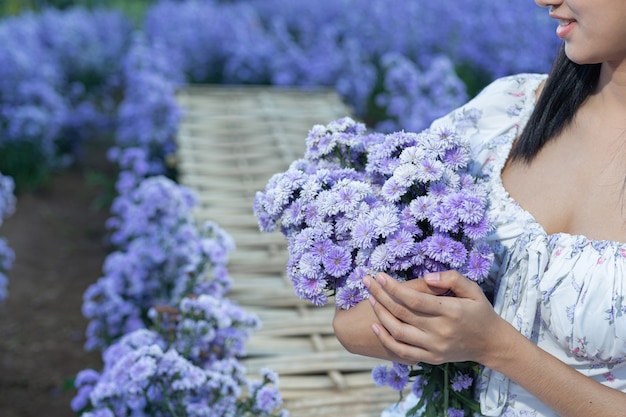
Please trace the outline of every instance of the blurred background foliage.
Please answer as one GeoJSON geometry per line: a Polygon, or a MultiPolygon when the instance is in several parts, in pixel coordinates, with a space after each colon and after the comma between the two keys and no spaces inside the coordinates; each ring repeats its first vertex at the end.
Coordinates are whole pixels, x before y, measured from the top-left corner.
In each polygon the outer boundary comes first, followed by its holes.
{"type": "Polygon", "coordinates": [[[353,110],[354,115],[378,131],[420,131],[436,118],[465,102],[495,78],[514,73],[547,71],[558,46],[548,14],[530,2],[497,3],[478,0],[432,2],[425,0],[137,0],[0,0],[0,172],[15,178],[18,190],[43,186],[50,172],[81,160],[84,149],[102,138],[123,148],[140,147],[148,154],[151,166],[164,166],[175,150],[174,138],[180,113],[174,91],[187,83],[255,84],[310,88],[333,88],[353,110]],[[511,31],[521,19],[526,22],[525,31],[511,31]]]}
{"type": "Polygon", "coordinates": [[[108,8],[120,10],[137,23],[141,21],[146,11],[156,0],[0,0],[0,17],[16,15],[28,11],[39,11],[47,8],[66,9],[71,7],[100,8],[108,8]]]}

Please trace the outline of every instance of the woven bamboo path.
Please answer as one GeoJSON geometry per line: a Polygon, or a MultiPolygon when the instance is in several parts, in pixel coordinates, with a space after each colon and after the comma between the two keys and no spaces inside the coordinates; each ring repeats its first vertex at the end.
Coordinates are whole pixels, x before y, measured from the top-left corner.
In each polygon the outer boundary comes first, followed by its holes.
{"type": "Polygon", "coordinates": [[[397,394],[389,389],[376,387],[371,380],[371,369],[379,361],[347,353],[336,339],[332,327],[333,306],[317,307],[297,298],[285,273],[287,258],[285,238],[278,232],[270,234],[260,233],[252,209],[255,191],[263,190],[271,174],[284,171],[293,160],[303,156],[307,131],[315,124],[323,124],[351,113],[330,90],[297,90],[267,87],[188,86],[179,93],[178,100],[186,112],[177,137],[179,181],[199,193],[201,204],[195,215],[199,221],[214,220],[234,238],[238,249],[230,256],[229,270],[235,285],[228,297],[261,318],[263,325],[247,344],[248,357],[243,360],[251,376],[257,378],[259,369],[267,367],[279,373],[281,392],[293,417],[334,416],[357,417],[378,417],[384,407],[398,400],[397,394]]]}

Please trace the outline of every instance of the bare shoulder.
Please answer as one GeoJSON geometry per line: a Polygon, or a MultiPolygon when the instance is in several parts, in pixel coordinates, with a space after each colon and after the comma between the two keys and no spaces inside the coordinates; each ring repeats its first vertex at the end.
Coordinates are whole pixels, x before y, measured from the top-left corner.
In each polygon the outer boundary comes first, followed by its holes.
{"type": "Polygon", "coordinates": [[[536,101],[537,100],[538,100],[542,93],[547,80],[548,79],[544,80],[540,83],[535,92],[536,101]]]}

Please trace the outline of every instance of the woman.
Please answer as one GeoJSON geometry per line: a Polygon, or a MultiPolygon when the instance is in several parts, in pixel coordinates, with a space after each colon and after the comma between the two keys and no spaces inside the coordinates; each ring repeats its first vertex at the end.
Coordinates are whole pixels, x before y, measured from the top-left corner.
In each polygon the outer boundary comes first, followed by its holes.
{"type": "Polygon", "coordinates": [[[350,352],[411,364],[474,361],[484,365],[477,394],[484,416],[531,416],[596,417],[626,416],[626,282],[626,24],[626,2],[622,0],[537,0],[558,22],[557,34],[565,43],[550,76],[524,74],[495,81],[470,103],[435,122],[434,126],[452,124],[469,138],[473,148],[475,174],[484,176],[490,185],[490,212],[495,228],[490,238],[497,256],[492,275],[496,285],[493,306],[477,285],[451,270],[400,284],[382,273],[363,279],[372,297],[349,310],[337,311],[334,322],[337,337],[350,352]],[[454,297],[436,296],[449,290],[454,297]]]}

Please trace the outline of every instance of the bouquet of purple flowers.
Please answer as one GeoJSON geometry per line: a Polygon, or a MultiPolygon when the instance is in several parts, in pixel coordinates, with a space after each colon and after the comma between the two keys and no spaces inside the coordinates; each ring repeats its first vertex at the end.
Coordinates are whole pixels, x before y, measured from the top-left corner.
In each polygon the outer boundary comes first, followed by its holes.
{"type": "MultiPolygon", "coordinates": [[[[289,256],[287,271],[298,296],[319,305],[327,304],[329,295],[334,295],[337,307],[347,310],[369,296],[361,280],[364,275],[382,271],[401,281],[423,276],[428,272],[455,269],[476,282],[484,281],[491,267],[494,254],[484,240],[491,227],[487,217],[487,192],[484,182],[470,173],[470,146],[452,128],[428,129],[418,133],[398,132],[387,134],[366,132],[366,126],[344,117],[325,126],[316,125],[309,132],[304,158],[294,161],[287,171],[271,177],[264,191],[256,194],[253,208],[261,230],[269,232],[279,227],[287,239],[289,256]]],[[[420,412],[427,416],[472,414],[478,404],[470,397],[477,366],[472,363],[408,366],[394,363],[390,368],[378,366],[373,373],[375,382],[402,392],[410,381],[420,400],[409,414],[420,412]]]]}
{"type": "Polygon", "coordinates": [[[334,295],[338,308],[348,309],[368,297],[367,291],[361,281],[364,275],[383,271],[400,280],[412,279],[430,272],[452,269],[458,270],[470,279],[480,282],[488,275],[493,256],[491,250],[482,240],[490,230],[486,214],[486,191],[483,183],[469,173],[470,152],[469,145],[451,129],[425,130],[419,133],[399,132],[387,134],[367,133],[364,125],[344,117],[325,126],[315,125],[308,134],[305,158],[294,161],[287,171],[271,177],[264,192],[257,192],[254,203],[254,210],[261,230],[269,232],[279,227],[288,240],[289,258],[287,272],[298,296],[319,305],[327,304],[329,295],[334,295]]]}

